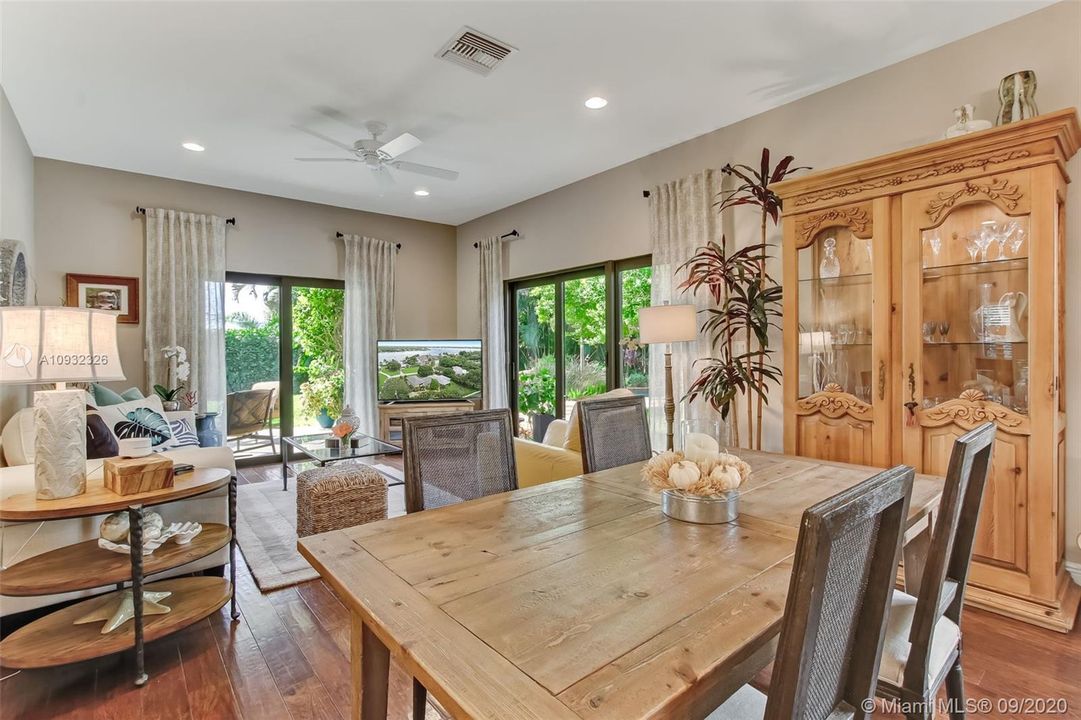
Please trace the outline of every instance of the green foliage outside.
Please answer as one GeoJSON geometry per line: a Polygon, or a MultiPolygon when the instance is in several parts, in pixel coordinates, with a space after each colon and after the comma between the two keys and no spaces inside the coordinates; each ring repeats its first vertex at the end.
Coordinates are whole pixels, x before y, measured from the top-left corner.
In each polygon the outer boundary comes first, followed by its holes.
{"type": "MultiPolygon", "coordinates": [[[[293,395],[298,396],[296,426],[311,424],[325,406],[332,417],[341,415],[344,386],[343,343],[344,290],[329,288],[295,288],[293,292],[293,395]]],[[[279,303],[278,288],[264,289],[261,299],[268,310],[264,321],[242,313],[235,313],[228,318],[233,327],[226,330],[226,367],[228,392],[250,389],[255,382],[279,379],[279,303]]],[[[243,292],[258,293],[258,286],[234,284],[232,288],[235,297],[243,292]]]]}
{"type": "Polygon", "coordinates": [[[316,417],[324,406],[332,418],[341,416],[345,381],[343,335],[344,307],[344,290],[332,288],[295,288],[293,292],[293,341],[300,354],[294,365],[294,373],[302,373],[308,379],[299,386],[301,397],[301,411],[306,419],[316,417]]]}
{"type": "Polygon", "coordinates": [[[279,338],[277,325],[258,326],[233,328],[226,329],[226,357],[227,391],[232,392],[250,389],[255,382],[275,380],[279,377],[279,338]]]}
{"type": "MultiPolygon", "coordinates": [[[[564,380],[566,397],[574,399],[602,393],[607,390],[607,296],[605,279],[602,275],[564,281],[564,380]]],[[[518,405],[520,415],[527,416],[539,413],[556,414],[555,379],[555,347],[558,337],[555,321],[556,289],[554,283],[518,290],[516,301],[518,336],[518,405]]],[[[621,271],[620,342],[623,385],[641,389],[648,386],[648,349],[639,343],[638,309],[651,304],[651,267],[621,271]]]]}

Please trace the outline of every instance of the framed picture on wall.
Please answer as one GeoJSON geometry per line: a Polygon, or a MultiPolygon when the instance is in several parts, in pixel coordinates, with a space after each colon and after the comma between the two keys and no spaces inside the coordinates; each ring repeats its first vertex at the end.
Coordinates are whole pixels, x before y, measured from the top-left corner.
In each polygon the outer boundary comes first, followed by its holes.
{"type": "Polygon", "coordinates": [[[66,277],[66,305],[72,307],[89,308],[115,311],[119,313],[118,323],[139,324],[139,279],[134,277],[76,274],[68,273],[66,277]]]}

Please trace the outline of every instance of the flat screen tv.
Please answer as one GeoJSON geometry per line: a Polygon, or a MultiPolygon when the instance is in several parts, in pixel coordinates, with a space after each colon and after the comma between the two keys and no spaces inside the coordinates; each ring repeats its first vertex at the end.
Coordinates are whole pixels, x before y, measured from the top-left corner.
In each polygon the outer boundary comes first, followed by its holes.
{"type": "Polygon", "coordinates": [[[378,400],[385,402],[395,401],[410,402],[473,399],[480,399],[482,386],[482,356],[480,340],[386,340],[378,342],[377,351],[378,373],[378,400]]]}

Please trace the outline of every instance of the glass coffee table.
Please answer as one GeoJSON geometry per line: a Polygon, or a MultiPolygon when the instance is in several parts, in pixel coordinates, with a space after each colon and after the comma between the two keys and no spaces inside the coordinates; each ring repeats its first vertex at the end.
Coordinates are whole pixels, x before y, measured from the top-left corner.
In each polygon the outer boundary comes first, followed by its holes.
{"type": "MultiPolygon", "coordinates": [[[[359,440],[356,447],[346,448],[328,448],[325,441],[332,436],[327,433],[282,437],[282,468],[283,490],[287,489],[289,455],[287,447],[293,448],[308,460],[313,461],[321,467],[339,461],[373,457],[383,455],[399,455],[403,452],[399,446],[359,433],[354,435],[354,440],[359,440]]],[[[402,485],[405,481],[391,480],[387,486],[402,485]]]]}

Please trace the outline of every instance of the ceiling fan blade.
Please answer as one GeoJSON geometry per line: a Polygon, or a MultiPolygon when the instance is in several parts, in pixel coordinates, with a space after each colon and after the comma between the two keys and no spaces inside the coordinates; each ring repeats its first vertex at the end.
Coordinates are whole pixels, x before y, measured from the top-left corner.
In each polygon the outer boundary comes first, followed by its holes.
{"type": "Polygon", "coordinates": [[[382,166],[378,169],[372,171],[378,185],[382,188],[388,188],[393,186],[396,184],[394,179],[390,172],[384,167],[382,166]]]}
{"type": "Polygon", "coordinates": [[[392,161],[389,164],[398,169],[405,171],[447,180],[456,180],[459,176],[459,172],[405,161],[392,161]]]}
{"type": "Polygon", "coordinates": [[[379,151],[384,154],[389,158],[394,158],[406,153],[422,144],[421,140],[409,133],[404,133],[386,143],[379,147],[379,151]]]}
{"type": "Polygon", "coordinates": [[[336,158],[314,157],[296,157],[295,160],[305,162],[359,162],[359,160],[355,158],[336,158]]]}
{"type": "Polygon", "coordinates": [[[348,145],[316,131],[297,125],[293,125],[294,128],[303,132],[347,151],[353,152],[354,148],[348,145]]]}

